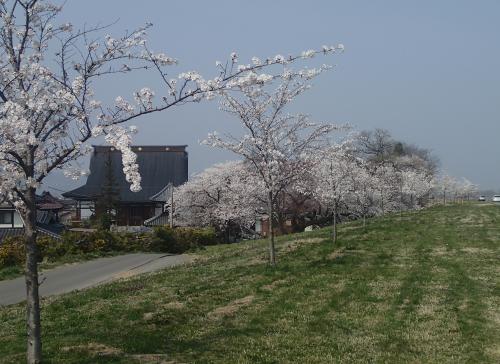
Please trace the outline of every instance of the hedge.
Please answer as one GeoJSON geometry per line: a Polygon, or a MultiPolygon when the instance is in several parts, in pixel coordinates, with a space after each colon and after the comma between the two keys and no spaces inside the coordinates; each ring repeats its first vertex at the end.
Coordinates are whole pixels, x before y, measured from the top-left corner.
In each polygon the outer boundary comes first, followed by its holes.
{"type": "MultiPolygon", "coordinates": [[[[37,241],[39,260],[54,261],[66,255],[93,254],[103,254],[109,252],[156,252],[177,254],[199,249],[206,245],[213,245],[219,243],[214,230],[209,228],[205,229],[157,227],[152,233],[135,234],[131,233],[114,233],[104,230],[99,230],[87,234],[72,232],[65,232],[60,240],[46,237],[38,237],[37,241]]],[[[23,265],[25,258],[24,240],[20,237],[9,237],[3,241],[0,247],[0,267],[16,265],[23,265]]]]}

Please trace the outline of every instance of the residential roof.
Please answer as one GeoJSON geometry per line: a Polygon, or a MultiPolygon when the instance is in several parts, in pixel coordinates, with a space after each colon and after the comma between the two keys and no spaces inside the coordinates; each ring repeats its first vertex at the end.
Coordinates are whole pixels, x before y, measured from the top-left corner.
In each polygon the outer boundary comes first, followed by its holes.
{"type": "Polygon", "coordinates": [[[40,210],[50,210],[48,211],[56,210],[60,210],[64,208],[64,206],[63,201],[51,195],[50,192],[44,191],[41,195],[37,195],[36,198],[37,209],[40,210]]]}
{"type": "Polygon", "coordinates": [[[9,237],[23,235],[24,231],[24,228],[20,227],[22,228],[1,228],[0,231],[0,243],[5,239],[9,237]]]}
{"type": "MultiPolygon", "coordinates": [[[[45,236],[50,237],[56,239],[61,239],[60,233],[61,234],[65,228],[63,224],[51,225],[37,223],[37,231],[40,236],[45,236]]],[[[5,238],[11,237],[22,236],[24,233],[24,226],[19,228],[0,228],[0,245],[5,238]]]]}
{"type": "MultiPolygon", "coordinates": [[[[50,194],[50,192],[45,191],[40,194],[36,194],[36,206],[38,211],[48,211],[59,210],[63,209],[67,204],[68,206],[68,201],[62,200],[55,197],[50,194]]],[[[0,202],[0,209],[15,209],[11,203],[3,201],[5,202],[0,202]]],[[[70,201],[73,203],[75,201],[70,201]]]]}
{"type": "Polygon", "coordinates": [[[130,185],[125,179],[121,158],[121,152],[110,146],[95,146],[90,162],[90,172],[85,185],[63,194],[64,197],[82,201],[96,199],[101,193],[102,186],[105,185],[107,168],[106,163],[111,159],[111,166],[116,184],[116,189],[119,193],[120,202],[136,203],[151,202],[150,198],[156,195],[170,183],[179,186],[188,180],[188,154],[186,150],[187,145],[166,146],[163,146],[133,146],[132,150],[137,154],[137,162],[139,166],[139,171],[142,178],[141,183],[142,190],[135,193],[130,190],[130,185]]]}

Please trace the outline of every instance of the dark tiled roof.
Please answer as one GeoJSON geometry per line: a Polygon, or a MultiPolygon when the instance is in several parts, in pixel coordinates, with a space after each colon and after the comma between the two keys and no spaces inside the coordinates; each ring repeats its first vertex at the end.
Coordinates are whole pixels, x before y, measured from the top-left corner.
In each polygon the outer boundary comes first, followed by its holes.
{"type": "Polygon", "coordinates": [[[160,191],[171,182],[176,186],[183,184],[188,178],[188,154],[185,150],[186,146],[135,146],[131,148],[137,155],[137,161],[142,179],[141,183],[142,191],[135,193],[130,191],[130,184],[126,181],[122,168],[121,153],[113,148],[106,146],[95,146],[90,163],[90,174],[85,185],[62,195],[65,197],[80,200],[91,200],[100,195],[102,187],[105,183],[106,175],[106,163],[110,157],[117,191],[119,191],[121,202],[151,202],[150,198],[160,191]]]}
{"type": "Polygon", "coordinates": [[[64,208],[64,205],[61,200],[60,200],[53,196],[48,192],[44,191],[41,195],[37,195],[36,197],[37,209],[40,210],[60,210],[64,208]]]}
{"type": "Polygon", "coordinates": [[[24,232],[24,228],[0,228],[0,243],[5,239],[9,237],[15,236],[19,236],[23,234],[24,232]]]}
{"type": "Polygon", "coordinates": [[[37,205],[37,208],[40,210],[59,210],[65,207],[64,206],[64,205],[60,203],[41,203],[37,205]]]}
{"type": "Polygon", "coordinates": [[[60,223],[45,224],[43,223],[37,223],[37,228],[42,234],[46,233],[47,235],[49,234],[60,235],[66,230],[66,226],[60,223]]]}
{"type": "MultiPolygon", "coordinates": [[[[37,230],[39,236],[46,236],[57,239],[60,239],[60,234],[64,231],[65,227],[61,224],[53,224],[49,225],[45,224],[37,224],[37,230]]],[[[22,236],[24,233],[24,228],[0,228],[0,244],[5,239],[9,237],[22,236]]]]}

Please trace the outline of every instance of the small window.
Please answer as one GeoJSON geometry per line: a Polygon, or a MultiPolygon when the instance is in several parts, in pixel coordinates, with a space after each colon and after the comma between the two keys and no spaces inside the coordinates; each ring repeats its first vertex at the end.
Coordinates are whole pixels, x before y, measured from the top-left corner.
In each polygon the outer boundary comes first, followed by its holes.
{"type": "Polygon", "coordinates": [[[11,224],[13,223],[12,218],[13,216],[12,211],[8,211],[4,210],[5,211],[0,211],[0,224],[11,224]]]}

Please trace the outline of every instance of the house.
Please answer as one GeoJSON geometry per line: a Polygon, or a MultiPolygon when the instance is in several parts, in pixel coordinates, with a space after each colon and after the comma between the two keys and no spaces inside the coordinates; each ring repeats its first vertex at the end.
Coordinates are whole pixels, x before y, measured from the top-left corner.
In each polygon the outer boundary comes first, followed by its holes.
{"type": "Polygon", "coordinates": [[[12,205],[5,203],[0,203],[0,243],[6,238],[12,236],[22,235],[24,231],[24,226],[23,221],[20,215],[12,205]]]}
{"type": "MultiPolygon", "coordinates": [[[[59,238],[61,233],[64,229],[64,225],[60,224],[58,216],[65,206],[60,200],[53,196],[48,192],[43,192],[42,194],[36,196],[37,214],[37,230],[39,234],[52,237],[53,238],[59,238]]],[[[0,243],[6,238],[12,236],[21,236],[24,232],[24,223],[21,216],[14,206],[5,202],[0,204],[0,243]]]]}
{"type": "MultiPolygon", "coordinates": [[[[265,238],[269,236],[269,217],[266,213],[256,217],[255,226],[255,232],[260,236],[265,238]]],[[[274,235],[276,236],[296,232],[296,225],[289,215],[281,224],[275,224],[274,229],[274,235]]]]}
{"type": "Polygon", "coordinates": [[[71,202],[65,201],[51,195],[50,192],[45,191],[40,195],[36,195],[37,219],[37,226],[39,230],[44,230],[54,234],[58,235],[65,229],[65,225],[61,222],[61,217],[65,215],[71,208],[71,202]]]}
{"type": "Polygon", "coordinates": [[[87,219],[95,214],[96,202],[104,196],[103,186],[110,185],[109,180],[112,179],[112,184],[116,194],[116,219],[115,224],[119,226],[142,226],[146,220],[165,215],[164,206],[168,199],[167,191],[169,184],[179,186],[188,180],[188,154],[186,150],[187,145],[173,146],[131,146],[133,152],[137,154],[137,162],[142,180],[141,184],[142,190],[138,192],[130,192],[130,185],[126,180],[123,170],[120,151],[110,146],[95,146],[90,161],[90,172],[85,185],[63,194],[64,197],[76,200],[76,215],[79,220],[87,219]]]}

